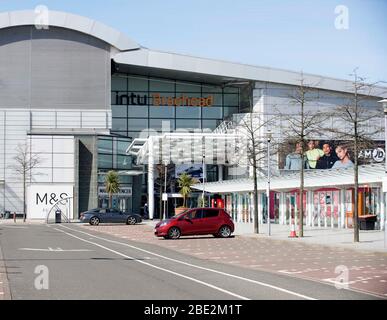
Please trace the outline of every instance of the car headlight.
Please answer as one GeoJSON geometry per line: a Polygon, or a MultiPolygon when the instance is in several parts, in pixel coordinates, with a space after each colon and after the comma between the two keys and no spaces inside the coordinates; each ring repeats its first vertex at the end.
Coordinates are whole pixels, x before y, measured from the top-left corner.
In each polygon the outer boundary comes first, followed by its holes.
{"type": "Polygon", "coordinates": [[[170,221],[165,221],[161,223],[160,226],[161,227],[162,227],[168,224],[169,222],[170,221]]]}

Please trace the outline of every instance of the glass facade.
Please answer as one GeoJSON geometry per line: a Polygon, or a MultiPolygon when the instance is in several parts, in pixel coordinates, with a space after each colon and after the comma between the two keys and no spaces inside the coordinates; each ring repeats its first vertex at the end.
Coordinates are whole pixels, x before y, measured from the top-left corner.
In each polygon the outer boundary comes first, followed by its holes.
{"type": "Polygon", "coordinates": [[[225,117],[239,112],[240,100],[240,93],[238,88],[216,86],[200,83],[187,82],[126,74],[112,74],[111,89],[112,119],[112,132],[124,136],[136,138],[143,132],[147,135],[153,130],[159,132],[163,130],[167,132],[182,128],[191,131],[195,129],[215,129],[225,117]]]}
{"type": "Polygon", "coordinates": [[[132,210],[132,191],[133,177],[124,174],[125,170],[128,170],[132,168],[132,157],[126,154],[126,150],[133,139],[123,137],[101,136],[98,139],[98,198],[99,206],[104,208],[109,206],[109,198],[105,191],[104,183],[106,174],[109,170],[120,171],[123,173],[119,175],[120,185],[120,193],[113,196],[113,202],[112,206],[121,210],[128,211],[132,210]]]}

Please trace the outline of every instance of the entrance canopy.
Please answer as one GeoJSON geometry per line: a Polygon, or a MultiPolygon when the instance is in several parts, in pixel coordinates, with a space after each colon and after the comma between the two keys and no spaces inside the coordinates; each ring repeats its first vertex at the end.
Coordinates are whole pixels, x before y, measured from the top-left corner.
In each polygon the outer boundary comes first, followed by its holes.
{"type": "Polygon", "coordinates": [[[235,134],[229,134],[209,132],[174,132],[172,133],[165,133],[161,135],[154,135],[144,139],[142,138],[134,139],[126,151],[128,154],[136,156],[137,164],[195,164],[200,164],[204,162],[207,164],[220,164],[233,165],[239,163],[238,159],[244,155],[243,140],[243,136],[235,134]]]}
{"type": "MultiPolygon", "coordinates": [[[[340,169],[312,170],[306,170],[304,176],[304,182],[305,190],[311,190],[323,188],[340,188],[353,186],[354,182],[354,177],[353,168],[342,168],[340,169]]],[[[215,193],[253,192],[254,188],[252,179],[237,179],[233,180],[227,180],[215,182],[205,183],[204,188],[206,192],[215,193]]],[[[272,190],[279,191],[286,191],[299,189],[300,183],[299,171],[287,171],[283,170],[271,177],[270,185],[272,190]]],[[[359,166],[359,185],[364,186],[381,186],[385,175],[385,168],[384,164],[377,164],[375,165],[367,165],[359,166]]],[[[267,188],[267,181],[265,176],[258,177],[258,191],[265,192],[267,188]]],[[[198,190],[203,190],[203,184],[198,184],[192,187],[198,190]]]]}

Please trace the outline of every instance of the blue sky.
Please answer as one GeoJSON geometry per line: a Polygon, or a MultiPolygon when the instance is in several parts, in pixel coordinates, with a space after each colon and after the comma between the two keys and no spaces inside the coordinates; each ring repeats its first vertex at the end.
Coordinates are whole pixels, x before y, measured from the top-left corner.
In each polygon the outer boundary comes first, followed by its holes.
{"type": "Polygon", "coordinates": [[[348,78],[354,67],[359,67],[359,74],[366,77],[371,81],[387,80],[387,0],[315,0],[311,1],[295,0],[143,0],[112,0],[108,1],[62,0],[37,1],[31,0],[0,0],[0,11],[31,9],[38,5],[46,5],[49,9],[66,11],[98,20],[123,32],[143,46],[154,49],[243,63],[312,73],[339,78],[348,78]],[[341,30],[335,29],[335,8],[339,5],[347,6],[349,15],[349,28],[341,30]]]}

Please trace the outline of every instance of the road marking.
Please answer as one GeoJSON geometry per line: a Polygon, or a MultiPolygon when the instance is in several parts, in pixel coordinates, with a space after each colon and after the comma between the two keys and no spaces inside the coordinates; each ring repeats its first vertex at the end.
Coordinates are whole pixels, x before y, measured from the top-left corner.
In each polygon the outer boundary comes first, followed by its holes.
{"type": "Polygon", "coordinates": [[[3,225],[2,227],[6,228],[21,229],[26,229],[29,227],[23,226],[11,226],[3,225]]]}
{"type": "Polygon", "coordinates": [[[58,248],[54,249],[50,247],[46,248],[48,249],[34,248],[20,248],[17,250],[30,251],[36,251],[53,252],[81,252],[92,251],[94,250],[84,249],[64,249],[58,248]]]}
{"type": "Polygon", "coordinates": [[[153,268],[167,272],[172,274],[192,281],[203,285],[219,291],[230,295],[243,300],[250,300],[249,298],[242,296],[221,288],[210,284],[199,280],[179,273],[166,269],[153,265],[144,261],[134,259],[134,258],[114,250],[96,243],[94,243],[85,239],[76,236],[72,234],[56,228],[53,229],[64,233],[70,236],[80,240],[94,245],[111,252],[128,259],[135,260],[136,262],[144,264],[152,268],[153,268]]]}
{"type": "MultiPolygon", "coordinates": [[[[152,252],[147,250],[143,249],[124,243],[117,241],[104,238],[98,236],[94,236],[95,238],[109,242],[125,246],[153,255],[157,256],[161,258],[181,264],[215,273],[223,275],[241,280],[260,285],[266,287],[289,294],[305,299],[310,300],[318,300],[315,298],[311,297],[301,294],[279,287],[262,282],[247,278],[231,274],[216,270],[208,268],[181,261],[158,254],[152,252]]],[[[86,232],[70,228],[66,226],[61,225],[61,227],[77,232],[85,234],[91,236],[87,233],[86,232]]]]}

